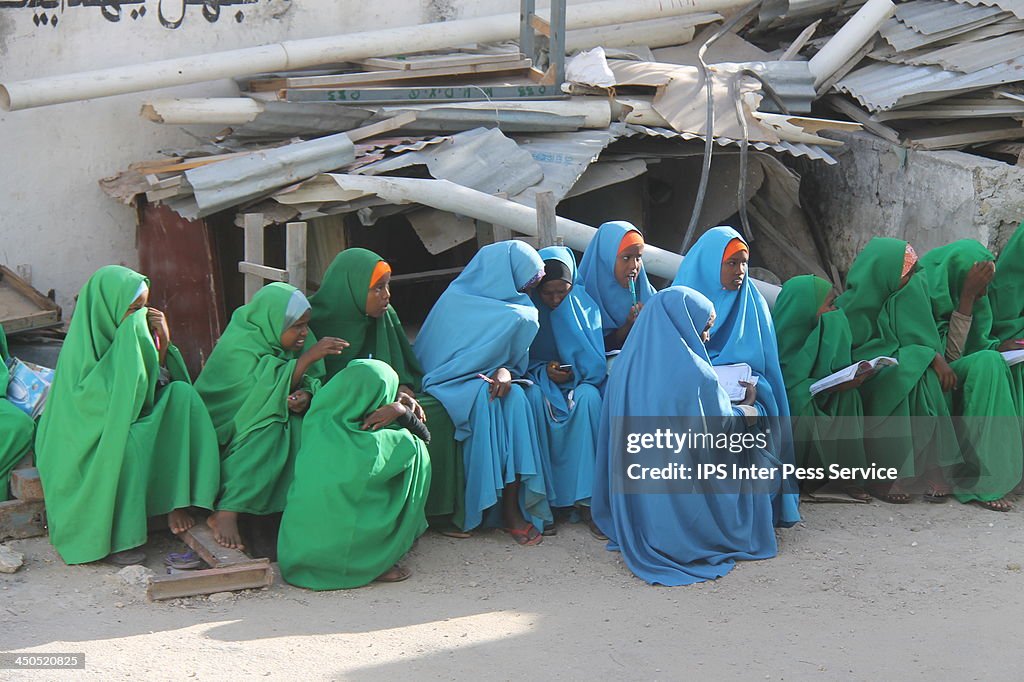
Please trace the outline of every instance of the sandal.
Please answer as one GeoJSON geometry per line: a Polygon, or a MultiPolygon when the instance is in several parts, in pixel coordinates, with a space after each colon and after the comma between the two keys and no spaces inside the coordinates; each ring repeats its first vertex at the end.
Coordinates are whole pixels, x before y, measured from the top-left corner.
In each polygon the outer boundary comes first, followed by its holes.
{"type": "Polygon", "coordinates": [[[118,566],[127,566],[144,564],[146,560],[145,552],[138,548],[112,553],[103,560],[106,562],[118,566]]]}
{"type": "Polygon", "coordinates": [[[164,564],[171,568],[179,570],[191,570],[201,568],[205,562],[191,549],[183,553],[171,553],[166,556],[164,560],[164,564]]]}
{"type": "Polygon", "coordinates": [[[912,500],[911,496],[895,484],[893,484],[884,489],[877,487],[870,487],[866,490],[870,495],[880,500],[890,504],[909,504],[912,500]]]}
{"type": "Polygon", "coordinates": [[[1013,504],[1003,498],[991,501],[979,500],[971,500],[970,503],[985,509],[998,512],[1010,512],[1013,508],[1013,504]]]}
{"type": "Polygon", "coordinates": [[[952,489],[948,484],[929,481],[927,484],[927,492],[922,495],[922,499],[927,502],[935,504],[939,504],[946,503],[952,495],[952,489]]]}
{"type": "Polygon", "coordinates": [[[843,491],[846,495],[855,500],[864,502],[868,502],[872,499],[872,495],[865,490],[861,485],[848,485],[843,488],[843,491]]]}
{"type": "Polygon", "coordinates": [[[522,546],[534,546],[540,544],[543,540],[543,536],[533,524],[529,524],[522,529],[508,528],[502,528],[503,531],[510,534],[518,545],[522,546]]]}
{"type": "Polygon", "coordinates": [[[604,534],[593,520],[588,518],[587,525],[590,532],[593,537],[600,541],[607,541],[609,538],[604,534]]]}
{"type": "Polygon", "coordinates": [[[553,521],[549,524],[545,524],[545,527],[541,534],[544,536],[548,536],[548,537],[557,535],[558,532],[556,523],[553,521]]]}
{"type": "Polygon", "coordinates": [[[412,574],[411,570],[397,564],[390,569],[373,580],[373,582],[386,583],[395,583],[407,580],[412,574]]]}
{"type": "Polygon", "coordinates": [[[443,536],[458,539],[464,539],[471,538],[472,534],[469,532],[461,530],[454,526],[443,528],[436,531],[443,536]]]}

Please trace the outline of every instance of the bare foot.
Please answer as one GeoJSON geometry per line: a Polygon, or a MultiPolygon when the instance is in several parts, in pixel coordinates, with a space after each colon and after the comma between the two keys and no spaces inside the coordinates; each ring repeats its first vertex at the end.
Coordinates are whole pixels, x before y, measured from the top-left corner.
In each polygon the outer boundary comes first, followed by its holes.
{"type": "Polygon", "coordinates": [[[195,521],[185,508],[172,510],[168,515],[168,525],[173,534],[179,534],[191,528],[195,525],[195,521]]]}
{"type": "Polygon", "coordinates": [[[220,510],[214,512],[207,518],[207,522],[211,529],[217,542],[223,546],[228,548],[240,550],[244,549],[244,547],[237,524],[238,512],[220,510]]]}
{"type": "Polygon", "coordinates": [[[373,582],[391,583],[404,581],[412,575],[412,571],[397,564],[390,569],[376,578],[373,582]]]}

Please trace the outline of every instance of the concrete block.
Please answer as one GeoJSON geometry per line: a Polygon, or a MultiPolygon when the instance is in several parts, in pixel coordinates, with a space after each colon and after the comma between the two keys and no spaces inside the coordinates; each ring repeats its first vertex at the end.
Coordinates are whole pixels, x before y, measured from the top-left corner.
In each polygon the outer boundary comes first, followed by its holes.
{"type": "Polygon", "coordinates": [[[42,501],[11,500],[4,502],[0,502],[0,541],[40,536],[46,534],[45,508],[42,501]]]}
{"type": "Polygon", "coordinates": [[[41,501],[44,499],[42,486],[38,470],[34,467],[18,469],[11,472],[10,484],[13,497],[19,500],[32,501],[41,501]]]}

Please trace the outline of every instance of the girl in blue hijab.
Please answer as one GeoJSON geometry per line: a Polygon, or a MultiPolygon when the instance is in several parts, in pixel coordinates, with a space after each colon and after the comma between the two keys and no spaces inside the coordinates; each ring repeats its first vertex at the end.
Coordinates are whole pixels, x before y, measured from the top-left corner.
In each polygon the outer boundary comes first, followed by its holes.
{"type": "Polygon", "coordinates": [[[602,224],[585,251],[580,263],[579,276],[585,288],[598,306],[601,316],[606,350],[620,349],[644,304],[656,292],[648,280],[642,260],[644,242],[640,231],[630,223],[621,220],[602,224]]]}
{"type": "MultiPolygon", "coordinates": [[[[707,230],[686,254],[672,285],[684,285],[705,295],[713,304],[717,317],[707,345],[707,353],[713,366],[743,363],[749,365],[757,378],[757,406],[768,420],[771,437],[770,450],[781,462],[794,464],[789,405],[778,355],[778,347],[771,315],[766,301],[747,276],[749,247],[736,230],[724,225],[707,230]]],[[[799,521],[799,497],[794,481],[788,481],[784,494],[776,500],[776,525],[787,527],[799,521]]]]}
{"type": "MultiPolygon", "coordinates": [[[[687,287],[670,287],[651,298],[629,337],[608,380],[601,418],[592,508],[594,521],[610,539],[608,549],[620,551],[631,572],[649,583],[671,586],[687,585],[725,576],[738,560],[768,559],[777,553],[770,491],[706,481],[628,481],[629,466],[644,461],[625,447],[627,434],[669,428],[678,433],[691,429],[696,432],[737,435],[746,429],[740,416],[749,417],[757,412],[749,405],[757,388],[748,389],[747,405],[734,406],[719,385],[703,343],[715,322],[715,311],[706,297],[687,287]]],[[[678,462],[694,471],[700,463],[735,463],[740,466],[778,466],[762,449],[748,448],[733,454],[702,447],[686,447],[657,463],[678,462]]]]}
{"type": "Polygon", "coordinates": [[[464,530],[472,529],[485,522],[505,528],[520,545],[536,545],[542,540],[540,529],[551,521],[536,422],[524,388],[510,382],[527,374],[530,346],[538,332],[538,312],[527,293],[544,276],[544,263],[535,249],[516,239],[484,246],[433,306],[414,344],[414,351],[424,369],[423,390],[441,401],[456,427],[455,439],[463,443],[466,490],[464,530]]]}
{"type": "Polygon", "coordinates": [[[556,507],[588,506],[591,495],[597,431],[601,408],[601,391],[607,372],[600,311],[579,280],[575,259],[571,250],[561,245],[542,249],[539,253],[544,260],[545,276],[531,294],[538,311],[540,328],[529,353],[529,375],[536,386],[527,392],[533,406],[544,451],[550,503],[556,507]]]}

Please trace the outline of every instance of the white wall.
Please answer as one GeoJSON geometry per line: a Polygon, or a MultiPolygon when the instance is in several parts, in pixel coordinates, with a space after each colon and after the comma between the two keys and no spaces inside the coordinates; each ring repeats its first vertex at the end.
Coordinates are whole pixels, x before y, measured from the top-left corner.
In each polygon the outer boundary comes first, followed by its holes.
{"type": "MultiPolygon", "coordinates": [[[[183,97],[236,95],[234,82],[224,81],[0,114],[0,262],[10,267],[30,265],[34,287],[43,291],[53,288],[68,317],[73,297],[94,269],[110,263],[136,265],[135,212],[103,194],[96,183],[135,162],[156,157],[157,149],[186,147],[195,140],[179,129],[145,122],[137,115],[143,101],[158,95],[183,97]]],[[[0,10],[0,81],[7,82],[303,38],[517,11],[519,0],[220,0],[220,15],[214,23],[203,17],[203,0],[121,0],[119,22],[107,20],[99,7],[72,6],[76,0],[43,0],[54,9],[29,8],[29,0],[9,0],[0,10]],[[177,28],[166,28],[159,20],[160,11],[169,22],[181,19],[177,28]],[[32,21],[45,13],[47,24],[32,21]],[[146,11],[133,20],[130,12],[146,11]]],[[[208,7],[217,7],[217,0],[207,0],[208,7]]]]}

